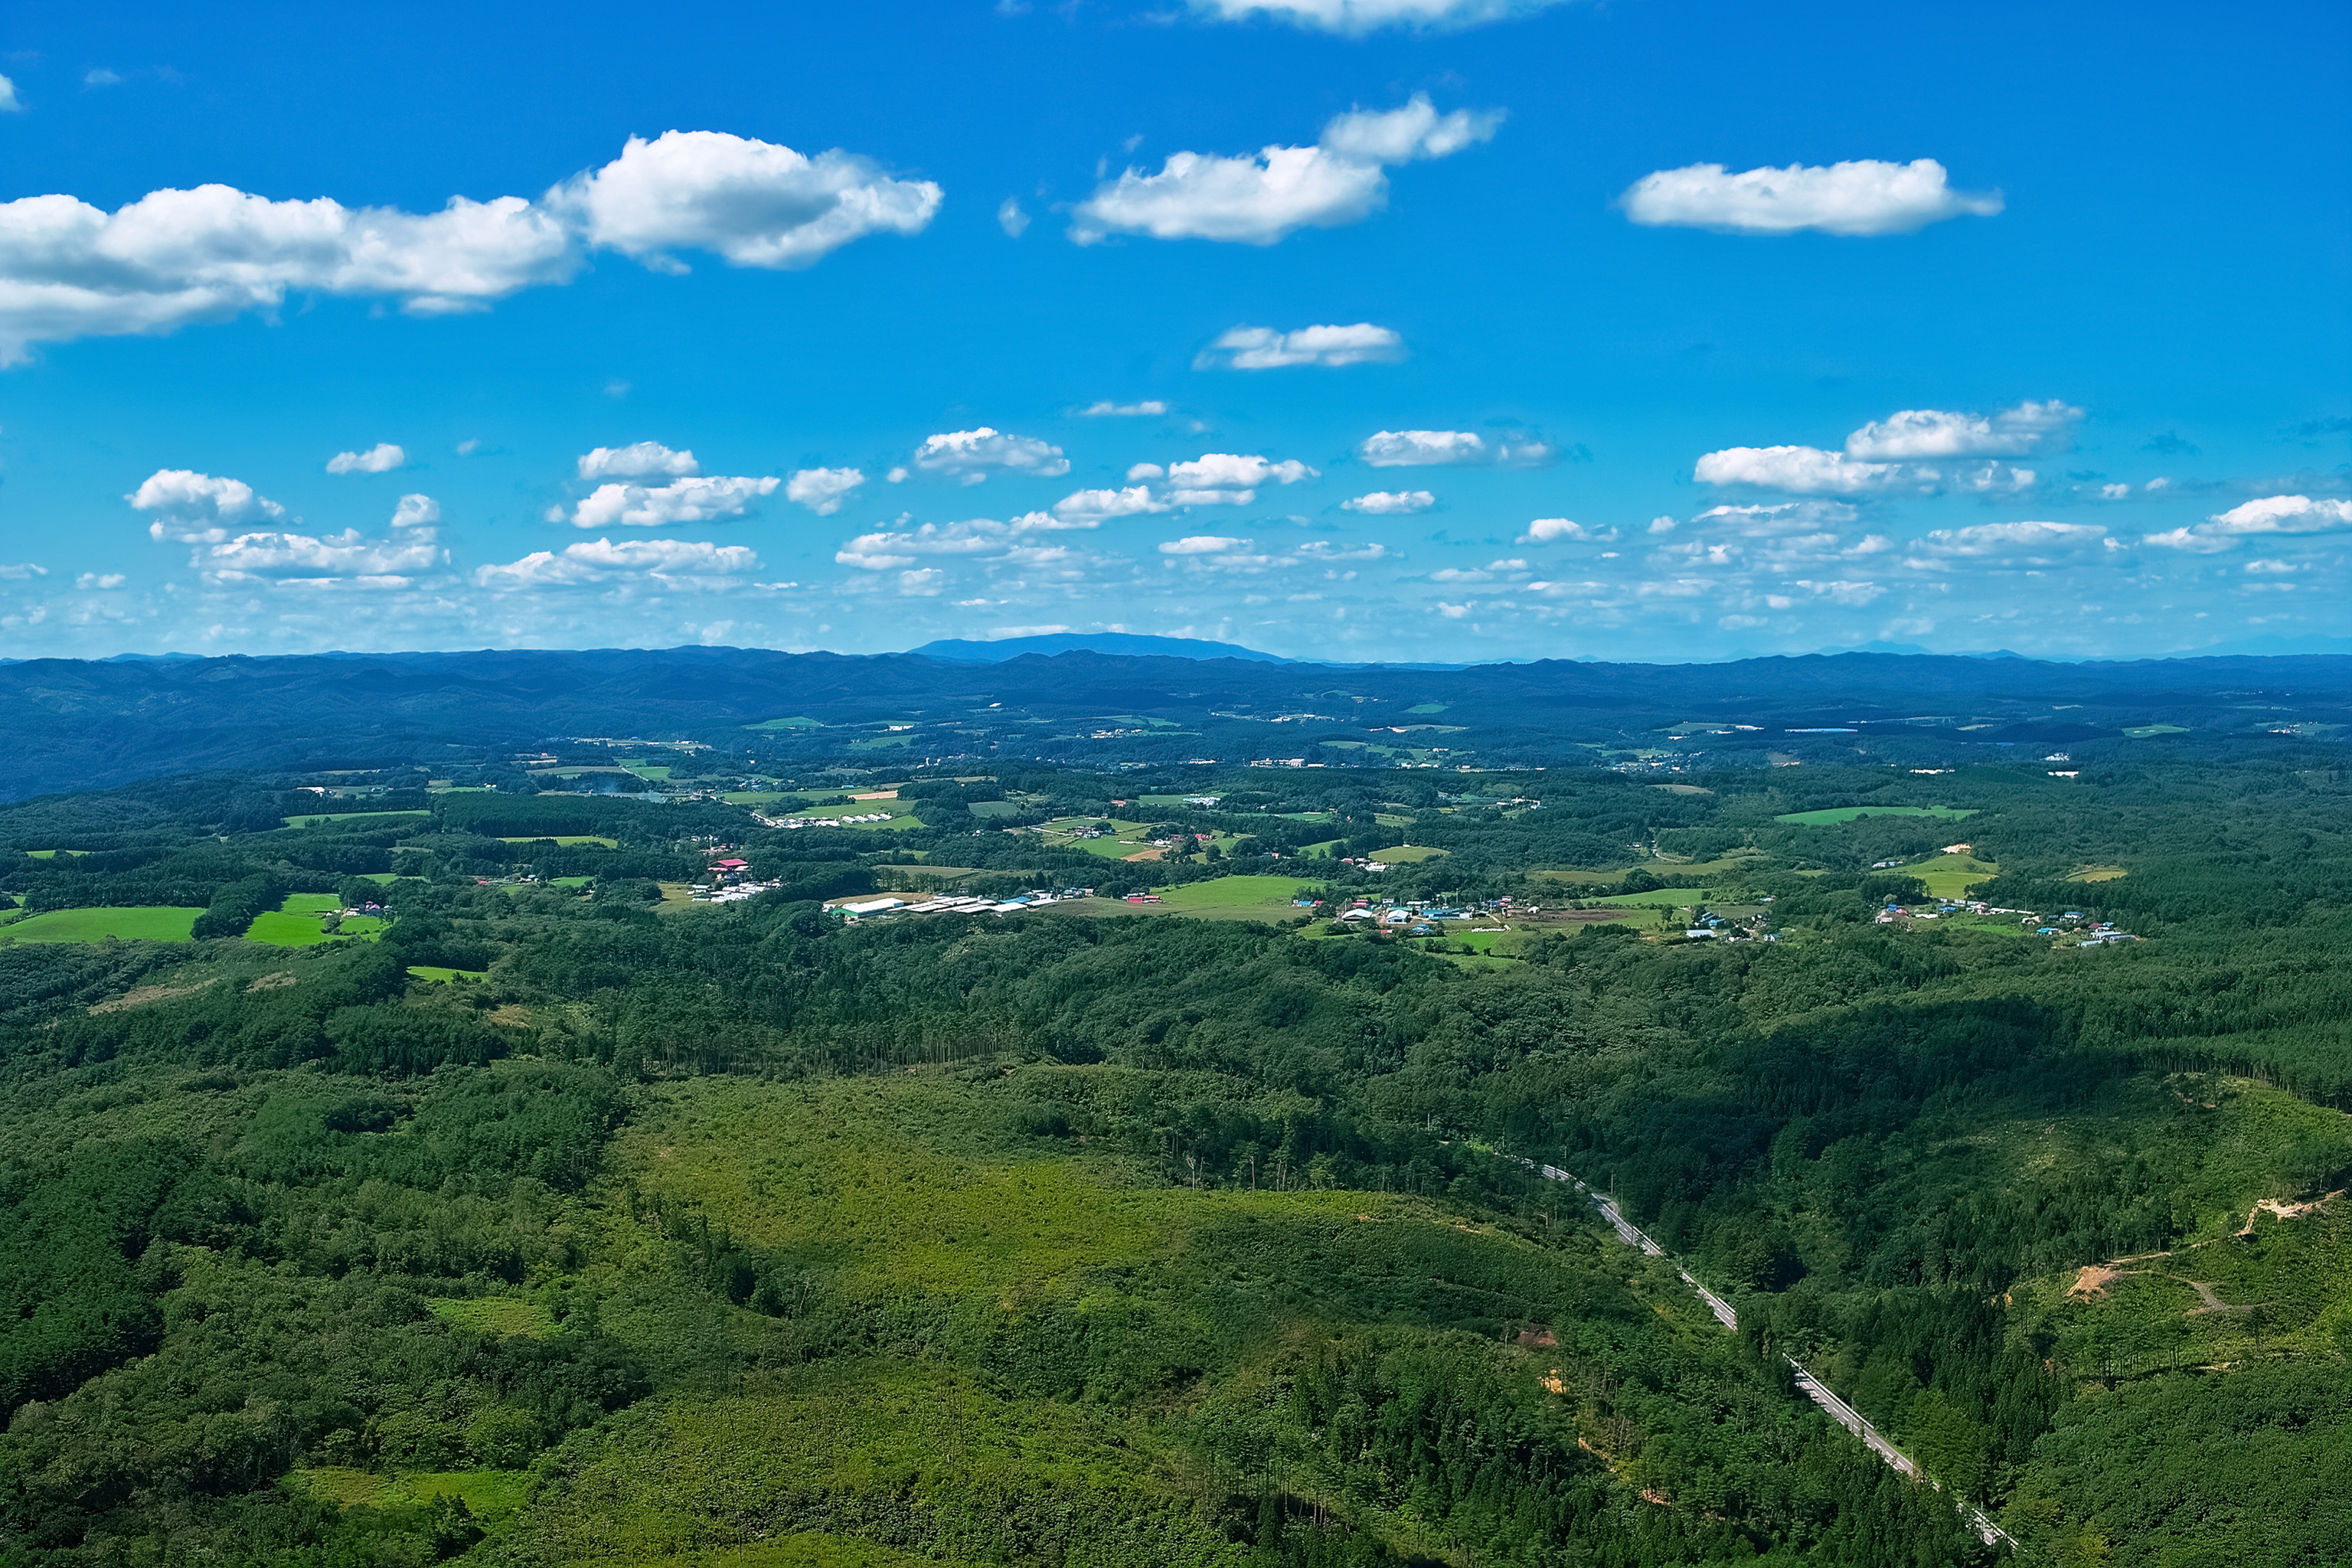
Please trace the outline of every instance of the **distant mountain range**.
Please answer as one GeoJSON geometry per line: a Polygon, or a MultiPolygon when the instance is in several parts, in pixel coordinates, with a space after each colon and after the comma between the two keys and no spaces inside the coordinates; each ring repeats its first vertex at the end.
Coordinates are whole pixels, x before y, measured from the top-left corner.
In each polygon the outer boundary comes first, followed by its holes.
{"type": "MultiPolygon", "coordinates": [[[[1988,745],[2179,744],[2188,737],[2352,736],[2352,658],[2311,656],[2063,663],[2016,658],[1850,653],[1672,666],[1550,660],[1461,667],[1342,666],[1279,660],[1228,646],[1168,638],[1184,656],[1018,647],[989,663],[919,652],[858,657],[707,647],[21,661],[0,668],[0,800],[217,768],[331,768],[476,763],[572,737],[693,740],[786,766],[902,766],[927,757],[1036,756],[1102,765],[1326,758],[1334,765],[1576,765],[1670,750],[1723,766],[1822,754],[1937,766],[1990,755],[1988,745]]],[[[1026,639],[980,645],[994,656],[1026,639]]]]}
{"type": "Polygon", "coordinates": [[[1014,637],[991,640],[941,639],[908,650],[914,655],[957,662],[997,663],[1031,654],[1054,655],[1074,651],[1128,656],[1156,656],[1190,658],[1228,658],[1275,663],[1291,663],[1297,661],[1230,643],[1159,636],[1119,633],[1066,633],[1014,637]]]}

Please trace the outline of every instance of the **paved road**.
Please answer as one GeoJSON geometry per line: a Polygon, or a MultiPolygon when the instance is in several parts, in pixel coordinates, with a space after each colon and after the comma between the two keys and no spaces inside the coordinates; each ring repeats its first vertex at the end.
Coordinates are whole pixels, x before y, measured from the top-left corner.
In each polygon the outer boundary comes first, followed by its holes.
{"type": "MultiPolygon", "coordinates": [[[[1913,1479],[1926,1479],[1916,1464],[1900,1451],[1868,1421],[1791,1357],[1785,1357],[1795,1372],[1798,1386],[1826,1414],[1861,1439],[1889,1466],[1913,1479]]],[[[1547,1179],[1570,1184],[1591,1202],[1623,1242],[1648,1256],[1671,1258],[1661,1245],[1626,1219],[1612,1198],[1592,1189],[1571,1173],[1553,1165],[1542,1164],[1536,1167],[1547,1179]]],[[[1679,1277],[1708,1307],[1717,1320],[1727,1330],[1738,1331],[1737,1310],[1677,1264],[1679,1277]]],[[[1972,1504],[1961,1500],[1958,1507],[1986,1543],[2001,1541],[2017,1550],[2017,1542],[1972,1504]]],[[[1928,1484],[1941,1489],[1939,1484],[1928,1479],[1928,1484]]]]}

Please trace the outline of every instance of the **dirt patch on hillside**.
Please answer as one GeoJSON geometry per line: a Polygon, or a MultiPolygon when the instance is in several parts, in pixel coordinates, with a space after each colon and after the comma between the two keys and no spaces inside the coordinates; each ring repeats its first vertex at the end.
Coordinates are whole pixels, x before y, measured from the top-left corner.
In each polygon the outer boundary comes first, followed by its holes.
{"type": "Polygon", "coordinates": [[[215,979],[207,979],[193,984],[182,986],[149,985],[136,987],[119,997],[91,1006],[87,1010],[93,1015],[113,1013],[196,994],[215,984],[215,979]]]}

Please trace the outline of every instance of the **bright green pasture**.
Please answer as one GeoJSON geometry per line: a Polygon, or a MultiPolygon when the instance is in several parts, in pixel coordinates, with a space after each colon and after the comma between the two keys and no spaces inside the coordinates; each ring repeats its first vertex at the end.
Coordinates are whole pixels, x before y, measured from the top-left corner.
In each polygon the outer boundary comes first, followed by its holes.
{"type": "Polygon", "coordinates": [[[508,843],[523,844],[549,841],[560,847],[593,846],[607,848],[618,848],[617,840],[607,837],[588,835],[562,835],[564,836],[502,837],[499,841],[508,843]]]}
{"type": "Polygon", "coordinates": [[[479,982],[487,978],[487,972],[466,971],[444,966],[413,965],[406,971],[412,977],[429,984],[452,984],[459,982],[479,982]]]}
{"type": "Polygon", "coordinates": [[[438,1495],[460,1499],[478,1521],[495,1521],[515,1511],[524,1501],[530,1477],[528,1471],[488,1469],[439,1472],[395,1471],[387,1474],[336,1466],[295,1470],[287,1477],[289,1484],[346,1507],[404,1509],[428,1504],[438,1495]]]}
{"type": "Polygon", "coordinates": [[[182,942],[190,940],[194,921],[204,910],[196,908],[171,907],[132,907],[66,910],[45,912],[0,927],[0,938],[30,942],[81,943],[100,942],[108,939],[182,942]]]}
{"type": "Polygon", "coordinates": [[[53,858],[61,853],[70,857],[84,856],[91,852],[84,849],[67,849],[61,850],[52,848],[30,850],[25,852],[29,858],[46,859],[53,858]]]}
{"type": "Polygon", "coordinates": [[[378,820],[389,823],[399,819],[428,816],[432,814],[424,808],[396,810],[307,814],[284,816],[282,820],[288,827],[310,827],[334,824],[378,820]]]}
{"type": "Polygon", "coordinates": [[[322,930],[322,915],[342,906],[335,894],[289,894],[278,910],[259,914],[244,934],[246,940],[286,947],[313,946],[351,936],[372,941],[381,933],[384,923],[375,917],[357,916],[346,918],[333,934],[322,930]]]}
{"type": "Polygon", "coordinates": [[[1413,864],[1445,856],[1451,852],[1444,848],[1409,846],[1390,847],[1378,851],[1375,856],[1383,864],[1413,864]]]}
{"type": "Polygon", "coordinates": [[[1773,819],[1777,822],[1805,826],[1832,826],[1870,816],[1906,816],[1957,820],[1978,814],[1974,809],[1957,809],[1939,805],[1932,806],[1861,805],[1828,808],[1780,815],[1773,819]]]}

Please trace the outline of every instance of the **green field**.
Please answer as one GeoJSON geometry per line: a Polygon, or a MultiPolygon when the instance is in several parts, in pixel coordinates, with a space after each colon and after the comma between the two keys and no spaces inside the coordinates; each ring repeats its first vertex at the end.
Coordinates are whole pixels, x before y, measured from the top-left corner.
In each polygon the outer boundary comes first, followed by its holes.
{"type": "Polygon", "coordinates": [[[1973,809],[1956,809],[1938,805],[1930,807],[1864,805],[1826,808],[1780,815],[1772,819],[1780,823],[1805,826],[1832,826],[1871,816],[1926,817],[1956,820],[1977,815],[1973,809]]]}
{"type": "Polygon", "coordinates": [[[339,1467],[320,1467],[292,1471],[288,1483],[308,1493],[350,1509],[393,1510],[418,1508],[444,1497],[460,1499],[475,1520],[496,1523],[512,1513],[522,1504],[530,1478],[527,1471],[487,1468],[459,1471],[394,1471],[384,1473],[339,1467]]]}
{"type": "Polygon", "coordinates": [[[818,721],[803,716],[793,716],[778,718],[743,726],[746,730],[758,731],[768,731],[824,728],[818,721]]]}
{"type": "Polygon", "coordinates": [[[383,922],[375,917],[355,916],[345,919],[336,932],[329,933],[322,929],[321,915],[342,906],[335,894],[289,894],[278,910],[261,913],[245,933],[245,940],[284,947],[306,947],[350,938],[373,940],[383,931],[383,922]]]}
{"type": "Polygon", "coordinates": [[[1414,864],[1448,855],[1450,851],[1443,848],[1406,845],[1389,847],[1377,851],[1374,857],[1383,864],[1414,864]]]}
{"type": "Polygon", "coordinates": [[[204,912],[201,909],[176,907],[133,907],[66,910],[37,914],[0,928],[0,938],[19,942],[67,943],[96,942],[109,939],[173,942],[189,941],[195,918],[204,912]]]}
{"type": "Polygon", "coordinates": [[[1963,898],[1970,888],[1999,874],[1999,867],[1990,860],[1964,854],[1948,853],[1900,868],[1901,874],[1916,876],[1924,883],[1929,894],[1943,899],[1963,898]]]}
{"type": "MultiPolygon", "coordinates": [[[[1273,921],[1290,919],[1306,912],[1294,907],[1292,900],[1318,884],[1283,876],[1230,876],[1160,889],[1162,904],[1140,907],[1149,912],[1181,914],[1199,918],[1273,921]]],[[[1119,910],[1133,910],[1139,906],[1114,905],[1119,910]]]]}
{"type": "Polygon", "coordinates": [[[559,847],[593,846],[607,848],[618,848],[617,840],[607,837],[589,835],[565,835],[562,836],[520,837],[502,837],[499,841],[517,844],[551,842],[559,847]]]}
{"type": "Polygon", "coordinates": [[[25,852],[29,858],[38,859],[52,859],[61,853],[69,857],[82,857],[91,852],[81,849],[69,849],[60,850],[52,848],[30,850],[25,852]]]}
{"type": "Polygon", "coordinates": [[[342,823],[382,821],[387,823],[399,819],[428,816],[432,814],[427,810],[419,808],[387,811],[310,814],[285,816],[281,819],[288,827],[310,827],[342,823]]]}
{"type": "Polygon", "coordinates": [[[454,984],[459,982],[478,982],[487,978],[487,972],[467,971],[444,966],[413,965],[408,967],[407,972],[412,977],[429,984],[454,984]]]}

